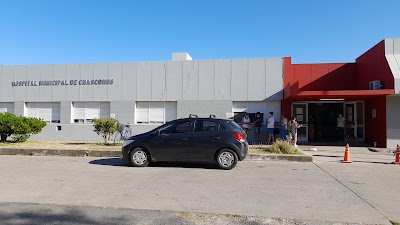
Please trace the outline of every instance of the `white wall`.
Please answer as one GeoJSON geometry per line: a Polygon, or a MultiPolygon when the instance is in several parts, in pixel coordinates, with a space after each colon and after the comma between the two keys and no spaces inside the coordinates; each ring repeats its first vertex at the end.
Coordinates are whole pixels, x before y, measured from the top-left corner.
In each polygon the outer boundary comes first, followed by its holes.
{"type": "Polygon", "coordinates": [[[394,78],[395,88],[395,94],[400,94],[400,38],[391,38],[389,39],[385,39],[385,55],[394,78]]]}
{"type": "Polygon", "coordinates": [[[387,115],[386,119],[387,133],[387,147],[390,148],[395,148],[398,143],[400,146],[400,95],[395,95],[397,96],[387,96],[386,101],[386,111],[387,115]]]}
{"type": "Polygon", "coordinates": [[[43,65],[13,66],[0,66],[0,102],[13,102],[17,101],[32,102],[91,101],[111,101],[115,100],[136,101],[167,101],[190,100],[219,100],[250,101],[281,100],[283,96],[282,92],[283,86],[283,58],[257,58],[255,59],[238,59],[216,60],[157,62],[119,63],[75,64],[43,65]],[[69,85],[45,86],[12,86],[12,81],[42,81],[45,80],[66,80],[69,85]],[[113,79],[113,85],[70,85],[70,80],[92,80],[96,79],[113,79]]]}

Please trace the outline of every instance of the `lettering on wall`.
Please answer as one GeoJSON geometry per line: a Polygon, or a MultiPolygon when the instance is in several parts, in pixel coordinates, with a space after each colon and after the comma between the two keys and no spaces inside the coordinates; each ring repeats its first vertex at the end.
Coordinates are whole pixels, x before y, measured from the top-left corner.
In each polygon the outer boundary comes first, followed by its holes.
{"type": "Polygon", "coordinates": [[[29,86],[71,86],[80,85],[84,86],[93,85],[112,85],[113,83],[113,79],[93,79],[89,80],[86,79],[82,80],[40,80],[16,81],[12,81],[11,83],[12,87],[29,86]]]}

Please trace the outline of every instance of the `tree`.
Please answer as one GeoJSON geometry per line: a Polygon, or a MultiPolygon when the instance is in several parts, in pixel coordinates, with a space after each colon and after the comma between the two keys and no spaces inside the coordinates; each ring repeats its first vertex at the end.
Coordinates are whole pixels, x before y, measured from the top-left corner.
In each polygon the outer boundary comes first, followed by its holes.
{"type": "Polygon", "coordinates": [[[15,141],[18,142],[26,141],[32,134],[36,134],[40,133],[43,128],[47,125],[42,119],[23,117],[25,116],[17,116],[13,114],[7,112],[5,113],[0,113],[0,130],[1,142],[5,142],[9,136],[15,141]]]}
{"type": "Polygon", "coordinates": [[[1,142],[5,142],[7,138],[7,137],[11,136],[14,132],[14,128],[16,123],[17,118],[18,117],[13,114],[7,112],[5,113],[0,113],[0,130],[1,142]]]}
{"type": "Polygon", "coordinates": [[[37,134],[41,132],[43,128],[48,124],[41,119],[20,116],[17,125],[19,125],[15,127],[14,133],[12,137],[14,141],[18,142],[22,142],[27,140],[32,134],[37,134]]]}
{"type": "Polygon", "coordinates": [[[102,135],[103,139],[105,144],[108,144],[108,142],[113,134],[117,131],[118,120],[111,118],[102,118],[98,119],[93,119],[94,125],[93,125],[95,129],[94,131],[99,135],[102,135]]]}

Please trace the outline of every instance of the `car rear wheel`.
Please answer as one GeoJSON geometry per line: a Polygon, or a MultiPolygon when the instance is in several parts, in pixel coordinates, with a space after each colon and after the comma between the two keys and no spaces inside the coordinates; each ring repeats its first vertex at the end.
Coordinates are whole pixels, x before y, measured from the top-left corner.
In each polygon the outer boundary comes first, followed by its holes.
{"type": "Polygon", "coordinates": [[[150,156],[148,152],[144,149],[140,147],[137,147],[133,149],[130,154],[129,163],[130,166],[139,167],[146,167],[149,163],[150,156]]]}
{"type": "Polygon", "coordinates": [[[233,151],[229,149],[221,149],[218,153],[216,159],[216,160],[218,164],[221,169],[229,170],[235,167],[238,161],[238,157],[236,153],[233,151]]]}

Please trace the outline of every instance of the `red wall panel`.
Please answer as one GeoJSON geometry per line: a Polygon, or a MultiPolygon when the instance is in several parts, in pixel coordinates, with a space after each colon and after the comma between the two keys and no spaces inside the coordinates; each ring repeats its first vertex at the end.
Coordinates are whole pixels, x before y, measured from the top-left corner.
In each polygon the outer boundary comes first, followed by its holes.
{"type": "Polygon", "coordinates": [[[368,89],[369,82],[375,80],[381,80],[384,85],[383,89],[394,89],[394,79],[391,71],[385,56],[385,46],[384,41],[382,41],[376,45],[362,55],[356,59],[356,64],[357,76],[356,85],[358,89],[368,89]]]}
{"type": "Polygon", "coordinates": [[[294,79],[292,82],[294,83],[298,82],[298,87],[294,87],[301,91],[318,91],[341,90],[354,90],[355,88],[354,84],[356,77],[356,69],[355,64],[351,63],[329,63],[325,64],[297,64],[293,65],[294,75],[294,79]]]}
{"type": "Polygon", "coordinates": [[[376,141],[379,147],[386,147],[386,96],[379,96],[381,97],[376,97],[372,99],[365,100],[365,143],[369,143],[371,144],[376,141]],[[376,111],[376,118],[372,118],[372,111],[374,108],[376,111]]]}

